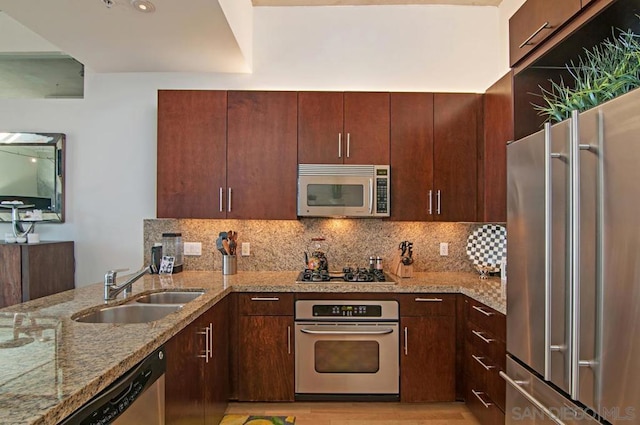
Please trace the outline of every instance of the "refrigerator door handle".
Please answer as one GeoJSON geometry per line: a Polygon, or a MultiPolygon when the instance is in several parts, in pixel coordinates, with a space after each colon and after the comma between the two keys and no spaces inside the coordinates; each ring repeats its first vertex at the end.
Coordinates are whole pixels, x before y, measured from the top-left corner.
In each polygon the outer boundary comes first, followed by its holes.
{"type": "Polygon", "coordinates": [[[532,395],[523,388],[522,389],[522,385],[528,384],[528,381],[513,380],[504,372],[500,370],[499,374],[507,383],[537,408],[541,410],[544,414],[556,424],[559,425],[566,425],[559,418],[538,400],[532,395]]]}
{"type": "Polygon", "coordinates": [[[552,308],[552,263],[553,259],[552,242],[553,227],[552,212],[552,159],[561,159],[565,156],[561,154],[552,152],[551,143],[551,123],[545,123],[544,128],[545,158],[544,166],[545,168],[545,183],[544,187],[545,201],[545,277],[544,281],[545,285],[545,325],[544,332],[545,344],[544,367],[544,379],[551,382],[551,356],[552,352],[562,352],[566,351],[566,345],[553,345],[551,340],[552,322],[551,312],[552,308]]]}

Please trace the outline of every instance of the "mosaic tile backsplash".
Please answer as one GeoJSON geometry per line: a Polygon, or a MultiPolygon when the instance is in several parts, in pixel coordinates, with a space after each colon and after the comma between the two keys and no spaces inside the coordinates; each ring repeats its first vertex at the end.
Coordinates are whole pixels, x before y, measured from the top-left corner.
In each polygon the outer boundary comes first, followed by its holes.
{"type": "Polygon", "coordinates": [[[366,267],[370,256],[381,256],[385,265],[389,265],[401,242],[405,240],[413,242],[414,271],[436,272],[447,271],[475,271],[466,254],[467,237],[483,223],[394,222],[375,219],[320,219],[309,218],[296,220],[215,220],[193,219],[144,219],[144,252],[145,263],[149,264],[151,248],[155,242],[162,242],[162,232],[180,232],[184,242],[202,242],[202,256],[184,256],[184,266],[186,270],[198,270],[202,271],[221,270],[223,256],[216,250],[215,242],[219,232],[233,230],[238,232],[238,271],[296,271],[304,269],[304,252],[309,250],[312,237],[322,237],[326,238],[328,264],[331,270],[337,270],[346,265],[366,267]],[[239,256],[242,242],[250,242],[251,255],[246,257],[239,256]],[[448,242],[449,256],[440,256],[440,242],[448,242]]]}

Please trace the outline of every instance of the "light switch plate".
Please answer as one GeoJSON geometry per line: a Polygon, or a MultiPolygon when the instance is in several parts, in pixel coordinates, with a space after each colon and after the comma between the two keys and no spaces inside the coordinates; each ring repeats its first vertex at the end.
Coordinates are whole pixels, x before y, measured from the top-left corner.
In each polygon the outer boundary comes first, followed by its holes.
{"type": "Polygon", "coordinates": [[[250,256],[250,243],[248,242],[242,242],[241,247],[241,256],[250,256]]]}
{"type": "Polygon", "coordinates": [[[184,255],[187,256],[198,256],[202,255],[202,243],[200,242],[185,242],[183,247],[184,255]]]}
{"type": "Polygon", "coordinates": [[[448,256],[448,243],[444,242],[441,242],[440,245],[440,255],[443,256],[448,256]]]}

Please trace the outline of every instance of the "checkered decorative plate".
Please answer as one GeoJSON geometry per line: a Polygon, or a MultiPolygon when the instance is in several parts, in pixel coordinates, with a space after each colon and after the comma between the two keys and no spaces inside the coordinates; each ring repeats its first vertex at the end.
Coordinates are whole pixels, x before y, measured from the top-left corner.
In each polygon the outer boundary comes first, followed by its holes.
{"type": "Polygon", "coordinates": [[[484,266],[489,268],[489,272],[500,272],[500,261],[506,257],[506,228],[500,225],[486,224],[474,230],[467,240],[467,255],[472,262],[474,266],[484,266]]]}

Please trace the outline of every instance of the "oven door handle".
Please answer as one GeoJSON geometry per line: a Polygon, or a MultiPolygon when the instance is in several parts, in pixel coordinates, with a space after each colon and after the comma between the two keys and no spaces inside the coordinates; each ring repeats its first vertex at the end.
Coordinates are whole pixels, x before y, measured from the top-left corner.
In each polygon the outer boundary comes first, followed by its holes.
{"type": "Polygon", "coordinates": [[[383,335],[392,333],[395,329],[384,328],[384,329],[368,331],[360,330],[353,331],[351,330],[338,330],[324,331],[320,330],[300,329],[301,333],[316,335],[383,335]]]}

